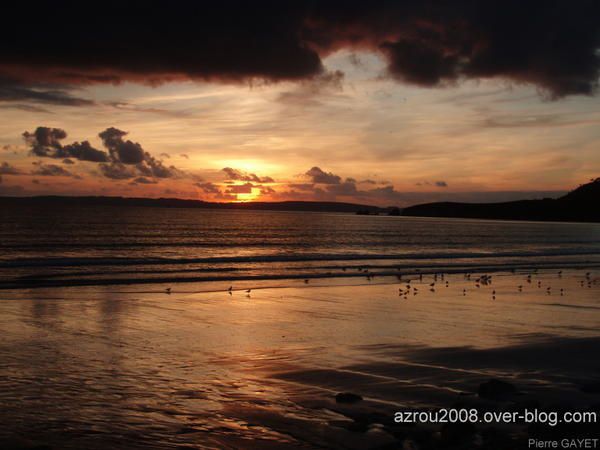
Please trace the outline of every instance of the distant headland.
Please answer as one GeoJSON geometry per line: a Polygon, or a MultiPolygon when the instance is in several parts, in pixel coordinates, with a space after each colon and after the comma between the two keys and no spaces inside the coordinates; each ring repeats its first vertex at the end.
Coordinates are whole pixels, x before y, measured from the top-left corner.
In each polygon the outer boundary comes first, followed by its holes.
{"type": "Polygon", "coordinates": [[[596,222],[600,221],[600,177],[582,185],[560,198],[554,199],[525,200],[497,203],[470,203],[442,202],[416,205],[404,209],[402,215],[407,216],[465,218],[504,220],[560,221],[596,222]]]}

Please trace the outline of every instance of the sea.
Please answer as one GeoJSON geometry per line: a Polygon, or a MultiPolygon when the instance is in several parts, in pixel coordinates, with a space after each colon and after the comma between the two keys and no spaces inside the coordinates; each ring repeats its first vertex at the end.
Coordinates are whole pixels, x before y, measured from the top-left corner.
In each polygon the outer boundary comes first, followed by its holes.
{"type": "Polygon", "coordinates": [[[374,281],[380,276],[417,273],[509,270],[540,268],[593,266],[600,263],[600,223],[562,223],[378,216],[365,216],[341,213],[151,208],[152,207],[60,208],[23,207],[0,211],[0,289],[110,285],[119,286],[191,283],[200,288],[245,282],[285,284],[293,280],[369,278],[374,281]]]}

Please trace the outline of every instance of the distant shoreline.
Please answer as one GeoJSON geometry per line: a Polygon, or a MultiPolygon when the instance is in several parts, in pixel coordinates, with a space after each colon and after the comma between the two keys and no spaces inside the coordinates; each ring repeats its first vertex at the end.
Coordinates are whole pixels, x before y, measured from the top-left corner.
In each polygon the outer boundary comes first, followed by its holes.
{"type": "Polygon", "coordinates": [[[321,212],[331,212],[358,213],[367,212],[371,214],[387,214],[393,207],[380,207],[368,205],[340,202],[296,201],[270,202],[254,202],[232,203],[208,202],[200,200],[194,200],[171,198],[147,198],[100,196],[35,196],[33,197],[0,197],[0,205],[13,206],[89,206],[93,207],[102,206],[156,207],[167,208],[177,208],[231,210],[263,210],[286,211],[321,212]]]}
{"type": "Polygon", "coordinates": [[[595,207],[600,199],[600,177],[575,189],[562,197],[555,199],[522,200],[497,203],[473,203],[443,202],[414,205],[403,209],[395,206],[382,207],[370,205],[342,202],[302,201],[228,203],[211,202],[172,198],[137,198],[102,196],[45,196],[23,197],[0,197],[0,207],[106,207],[110,206],[133,207],[185,208],[198,209],[231,210],[282,211],[353,213],[359,215],[379,215],[499,220],[557,222],[600,222],[600,209],[595,207]]]}

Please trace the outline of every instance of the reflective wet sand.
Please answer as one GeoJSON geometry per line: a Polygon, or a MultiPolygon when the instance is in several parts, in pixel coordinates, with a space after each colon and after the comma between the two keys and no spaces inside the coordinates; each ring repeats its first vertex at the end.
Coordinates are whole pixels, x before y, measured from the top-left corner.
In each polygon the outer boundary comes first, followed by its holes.
{"type": "MultiPolygon", "coordinates": [[[[399,428],[392,420],[398,409],[479,405],[478,386],[492,377],[512,382],[522,393],[517,402],[585,408],[598,403],[600,397],[582,388],[597,382],[600,372],[597,357],[600,346],[600,272],[581,270],[534,272],[529,283],[526,273],[494,273],[490,284],[460,274],[409,281],[383,277],[347,286],[347,280],[320,282],[298,280],[285,287],[256,288],[249,283],[235,286],[231,296],[222,285],[217,292],[193,292],[193,285],[172,285],[170,295],[163,290],[168,286],[121,289],[117,287],[38,289],[1,293],[0,310],[0,440],[5,448],[31,448],[41,444],[56,448],[358,448],[396,447],[419,441],[413,430],[427,431],[430,444],[441,438],[435,427],[399,428]],[[365,398],[354,404],[336,403],[335,394],[349,391],[365,398]]],[[[510,438],[524,437],[528,430],[509,428],[510,438]]],[[[485,429],[479,427],[469,439],[485,439],[485,429]]]]}

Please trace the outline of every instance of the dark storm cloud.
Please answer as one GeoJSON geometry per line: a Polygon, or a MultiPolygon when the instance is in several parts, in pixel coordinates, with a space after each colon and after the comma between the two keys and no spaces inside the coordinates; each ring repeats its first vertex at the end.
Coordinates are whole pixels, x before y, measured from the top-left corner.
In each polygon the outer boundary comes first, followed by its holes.
{"type": "Polygon", "coordinates": [[[113,160],[121,162],[125,164],[136,164],[141,163],[144,159],[144,151],[140,144],[127,140],[123,140],[123,137],[128,133],[113,127],[111,127],[98,134],[102,140],[104,145],[108,150],[113,160]]]}
{"type": "MultiPolygon", "coordinates": [[[[372,0],[290,1],[286,2],[226,0],[217,3],[172,1],[144,2],[116,2],[112,1],[76,3],[65,1],[41,2],[33,8],[26,2],[14,2],[2,12],[7,19],[0,30],[0,76],[27,90],[27,84],[43,80],[47,83],[117,83],[124,80],[154,84],[179,79],[237,81],[260,79],[273,81],[311,79],[323,74],[322,58],[341,48],[379,52],[387,59],[389,75],[398,80],[423,86],[437,86],[471,78],[499,77],[517,82],[532,83],[554,98],[571,94],[591,94],[598,87],[600,27],[600,2],[592,0],[505,0],[440,2],[433,0],[372,0]],[[87,26],[78,33],[71,24],[83,24],[87,26]]],[[[73,98],[49,95],[51,101],[78,102],[73,98]]],[[[26,93],[46,101],[49,93],[26,93]]]]}
{"type": "MultiPolygon", "coordinates": [[[[91,145],[88,141],[84,141],[80,143],[76,141],[72,144],[64,146],[62,150],[62,157],[71,157],[80,160],[84,161],[97,162],[104,162],[108,161],[108,157],[105,152],[94,148],[91,145]]],[[[56,157],[61,157],[60,155],[56,157]]]]}
{"type": "Polygon", "coordinates": [[[273,183],[274,179],[268,176],[260,177],[253,173],[246,173],[234,168],[226,167],[221,170],[226,174],[228,180],[246,181],[250,182],[261,183],[273,183]]]}
{"type": "Polygon", "coordinates": [[[183,172],[173,166],[165,166],[161,160],[156,158],[144,150],[139,143],[124,139],[128,133],[113,127],[108,128],[100,133],[99,136],[108,152],[96,149],[87,141],[64,145],[60,142],[67,137],[67,133],[59,128],[39,127],[33,132],[24,132],[23,136],[30,148],[30,153],[35,156],[60,159],[71,158],[79,160],[100,163],[100,171],[105,177],[116,180],[129,179],[137,177],[164,178],[174,178],[183,176],[183,172]]]}
{"type": "Polygon", "coordinates": [[[335,184],[340,184],[341,180],[341,177],[330,172],[328,173],[319,168],[320,167],[314,166],[304,174],[311,178],[313,183],[326,184],[332,185],[335,184]]]}
{"type": "Polygon", "coordinates": [[[78,142],[68,145],[63,146],[61,142],[67,137],[67,133],[63,130],[59,128],[38,127],[33,133],[28,132],[24,132],[23,136],[25,140],[29,145],[31,154],[35,156],[42,157],[58,158],[62,159],[67,158],[72,158],[84,161],[99,162],[109,162],[109,155],[105,152],[93,148],[88,141],[78,142]]]}

